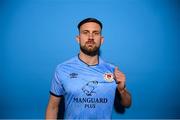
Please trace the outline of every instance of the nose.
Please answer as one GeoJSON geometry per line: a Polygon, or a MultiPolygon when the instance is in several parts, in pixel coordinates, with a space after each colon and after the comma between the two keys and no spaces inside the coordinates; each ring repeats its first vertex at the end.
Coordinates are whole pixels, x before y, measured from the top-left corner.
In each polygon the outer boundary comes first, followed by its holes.
{"type": "Polygon", "coordinates": [[[93,33],[89,33],[89,39],[93,39],[93,33]]]}

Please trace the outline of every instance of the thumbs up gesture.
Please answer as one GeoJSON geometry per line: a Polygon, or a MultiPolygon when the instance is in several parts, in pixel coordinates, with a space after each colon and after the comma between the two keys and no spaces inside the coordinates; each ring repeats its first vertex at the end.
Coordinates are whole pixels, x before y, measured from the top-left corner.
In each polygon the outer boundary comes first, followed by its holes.
{"type": "Polygon", "coordinates": [[[117,85],[118,83],[118,88],[121,89],[123,89],[125,86],[125,79],[126,81],[125,75],[117,68],[119,67],[115,67],[114,73],[114,77],[116,81],[117,85]]]}

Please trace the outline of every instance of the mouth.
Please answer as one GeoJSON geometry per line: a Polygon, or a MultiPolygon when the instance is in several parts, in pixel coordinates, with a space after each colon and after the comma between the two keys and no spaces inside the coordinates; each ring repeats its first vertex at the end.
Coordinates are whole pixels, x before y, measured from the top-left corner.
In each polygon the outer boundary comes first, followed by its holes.
{"type": "Polygon", "coordinates": [[[88,43],[85,45],[89,48],[95,47],[93,46],[96,44],[93,43],[88,43]]]}
{"type": "Polygon", "coordinates": [[[87,41],[86,44],[88,45],[92,45],[96,43],[93,41],[87,41]]]}

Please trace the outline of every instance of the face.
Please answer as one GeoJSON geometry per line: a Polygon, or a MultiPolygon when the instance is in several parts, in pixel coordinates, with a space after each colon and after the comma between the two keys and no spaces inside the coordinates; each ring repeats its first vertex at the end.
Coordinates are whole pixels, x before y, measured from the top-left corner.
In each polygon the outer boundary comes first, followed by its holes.
{"type": "Polygon", "coordinates": [[[79,42],[80,46],[82,52],[88,55],[94,55],[98,54],[99,50],[100,47],[103,42],[104,38],[101,35],[101,29],[99,25],[100,24],[98,24],[94,22],[89,22],[84,24],[80,27],[80,31],[79,36],[76,37],[77,41],[79,42]]]}

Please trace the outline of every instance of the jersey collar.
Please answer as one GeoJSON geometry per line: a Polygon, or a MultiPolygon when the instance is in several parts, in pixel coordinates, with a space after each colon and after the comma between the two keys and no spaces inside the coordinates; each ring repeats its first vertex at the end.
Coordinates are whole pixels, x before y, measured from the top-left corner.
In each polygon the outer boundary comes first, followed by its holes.
{"type": "Polygon", "coordinates": [[[99,55],[98,59],[98,63],[94,65],[89,65],[80,59],[79,55],[78,53],[77,58],[80,64],[90,67],[94,67],[99,66],[102,62],[102,60],[99,55]]]}

